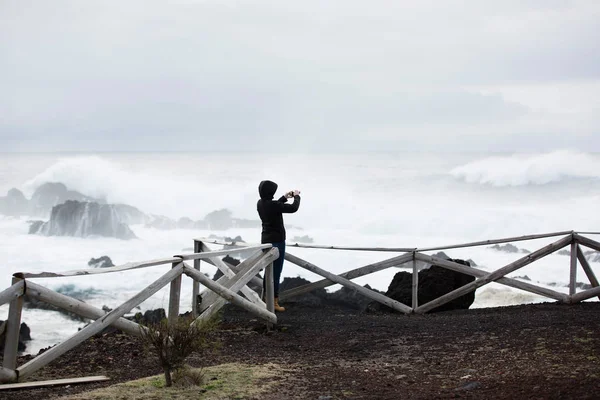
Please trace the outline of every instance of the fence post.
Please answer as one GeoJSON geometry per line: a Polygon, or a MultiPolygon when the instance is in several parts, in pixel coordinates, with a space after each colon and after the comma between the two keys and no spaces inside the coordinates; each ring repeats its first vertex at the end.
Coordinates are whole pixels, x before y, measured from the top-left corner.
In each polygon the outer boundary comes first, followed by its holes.
{"type": "MultiPolygon", "coordinates": [[[[168,321],[169,325],[173,325],[179,315],[179,310],[181,289],[182,275],[180,274],[179,276],[171,281],[170,286],[169,306],[168,313],[168,321]]],[[[179,266],[182,262],[177,262],[171,264],[173,269],[179,266]]]]}
{"type": "Polygon", "coordinates": [[[577,265],[577,255],[578,249],[576,240],[573,236],[571,244],[570,263],[570,272],[569,291],[569,295],[572,296],[576,293],[576,287],[577,265]]]}
{"type": "MultiPolygon", "coordinates": [[[[20,331],[21,319],[25,290],[24,290],[22,295],[10,302],[8,318],[6,324],[6,334],[3,361],[3,367],[7,369],[14,370],[16,369],[20,331]]],[[[18,273],[13,275],[12,282],[13,285],[24,279],[22,274],[18,273]]]]}
{"type": "MultiPolygon", "coordinates": [[[[199,292],[199,282],[193,279],[192,288],[192,315],[195,320],[198,316],[198,310],[199,298],[198,300],[199,292]]],[[[198,253],[202,252],[202,242],[194,239],[194,253],[198,253]]],[[[197,259],[193,261],[193,265],[195,270],[200,271],[200,266],[201,260],[197,259]]]]}
{"type": "Polygon", "coordinates": [[[418,306],[418,270],[416,256],[414,251],[413,253],[413,258],[412,265],[413,269],[412,278],[412,306],[413,310],[417,308],[418,306]]]}
{"type": "MultiPolygon", "coordinates": [[[[274,291],[273,268],[273,264],[272,262],[266,267],[264,277],[266,284],[266,288],[265,299],[267,310],[272,313],[274,313],[274,291]]],[[[273,324],[267,322],[267,328],[272,328],[273,324]]]]}

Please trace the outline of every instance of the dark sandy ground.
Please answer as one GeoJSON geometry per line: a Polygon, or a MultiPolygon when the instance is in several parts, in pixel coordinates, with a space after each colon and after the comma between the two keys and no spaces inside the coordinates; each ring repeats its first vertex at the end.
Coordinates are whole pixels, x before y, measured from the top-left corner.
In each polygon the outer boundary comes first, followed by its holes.
{"type": "MultiPolygon", "coordinates": [[[[339,307],[312,308],[291,303],[285,313],[280,314],[278,328],[268,333],[261,322],[235,307],[226,307],[218,334],[222,343],[219,353],[203,358],[192,356],[189,363],[195,366],[234,362],[255,364],[274,363],[283,365],[276,391],[260,397],[264,399],[418,399],[453,398],[502,399],[600,399],[600,302],[591,302],[577,305],[544,304],[447,312],[420,316],[382,313],[370,314],[339,307]]],[[[50,399],[159,373],[152,359],[145,355],[139,340],[123,334],[111,333],[90,339],[37,373],[33,380],[96,375],[107,375],[113,379],[109,382],[74,386],[0,392],[0,399],[25,400],[50,399]]],[[[22,357],[21,364],[31,357],[22,357]]]]}

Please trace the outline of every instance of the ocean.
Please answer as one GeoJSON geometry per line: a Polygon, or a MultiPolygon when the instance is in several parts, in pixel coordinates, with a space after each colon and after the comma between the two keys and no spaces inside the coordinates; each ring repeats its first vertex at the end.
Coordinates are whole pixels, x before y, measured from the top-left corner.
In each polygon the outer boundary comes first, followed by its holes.
{"type": "MultiPolygon", "coordinates": [[[[44,182],[62,182],[70,189],[114,203],[130,204],[147,213],[164,215],[174,219],[186,216],[197,221],[216,209],[228,208],[235,218],[256,219],[257,186],[261,180],[269,179],[279,183],[279,194],[296,188],[302,192],[302,203],[298,213],[285,216],[289,241],[295,237],[307,235],[317,244],[340,246],[386,247],[425,247],[565,230],[600,231],[600,217],[597,210],[600,201],[600,154],[561,150],[548,153],[530,154],[384,153],[344,154],[153,153],[52,154],[23,154],[5,153],[0,155],[0,197],[13,187],[20,189],[28,198],[44,182]]],[[[230,229],[224,232],[193,229],[160,230],[139,225],[130,226],[139,239],[48,237],[27,234],[31,217],[0,216],[0,290],[9,287],[14,272],[62,271],[85,268],[90,258],[108,255],[115,264],[168,257],[190,251],[194,239],[213,235],[233,237],[238,236],[251,243],[260,241],[260,229],[230,229]]],[[[91,276],[37,279],[36,283],[55,289],[86,292],[87,302],[96,306],[115,307],[138,292],[165,272],[165,265],[141,270],[91,276]]],[[[26,351],[32,353],[65,339],[83,325],[55,312],[25,309],[21,319],[31,327],[33,340],[26,351]]],[[[294,254],[336,274],[397,255],[393,253],[342,251],[317,249],[288,249],[294,254]]],[[[532,282],[566,293],[569,279],[569,256],[554,254],[510,275],[514,277],[527,275],[532,282]]],[[[477,290],[474,307],[488,307],[549,301],[541,297],[492,283],[477,290]]],[[[522,256],[482,247],[445,251],[450,258],[473,259],[482,270],[495,270],[522,256]]],[[[385,291],[398,269],[388,269],[355,281],[385,291]]],[[[168,291],[164,289],[142,304],[139,311],[168,305],[168,291]]],[[[320,278],[286,261],[283,276],[299,276],[313,281],[320,278]]],[[[182,312],[191,309],[191,279],[183,278],[182,312]]],[[[513,243],[521,249],[535,250],[558,238],[513,243]]],[[[202,271],[212,275],[216,269],[203,262],[202,271]]],[[[0,306],[0,319],[6,319],[8,305],[0,306]]],[[[578,269],[578,281],[588,283],[583,271],[578,269]]],[[[592,268],[600,275],[600,263],[592,263],[592,268]]]]}

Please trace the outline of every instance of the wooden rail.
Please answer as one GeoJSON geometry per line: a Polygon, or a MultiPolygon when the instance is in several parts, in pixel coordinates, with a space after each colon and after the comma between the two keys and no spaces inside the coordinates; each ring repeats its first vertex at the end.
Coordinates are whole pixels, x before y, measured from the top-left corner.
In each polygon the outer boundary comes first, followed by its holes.
{"type": "MultiPolygon", "coordinates": [[[[243,308],[265,321],[269,327],[278,322],[274,312],[272,263],[279,257],[278,250],[269,244],[254,245],[238,242],[231,243],[199,239],[194,239],[194,253],[122,265],[103,269],[86,269],[62,272],[22,273],[14,274],[11,286],[0,292],[0,304],[9,303],[9,315],[4,326],[6,337],[3,364],[0,368],[0,383],[21,381],[93,335],[112,325],[132,335],[138,335],[146,328],[124,318],[125,314],[167,285],[170,287],[169,295],[168,318],[171,323],[179,314],[182,278],[184,274],[194,280],[192,291],[192,312],[197,321],[209,318],[228,302],[243,308]],[[36,278],[79,276],[127,271],[168,264],[170,269],[154,282],[136,295],[108,313],[95,307],[56,292],[32,282],[36,278]],[[25,294],[95,321],[71,337],[21,366],[17,367],[17,348],[23,301],[25,294]],[[200,272],[202,261],[215,265],[224,275],[214,282],[200,272]],[[220,256],[241,252],[250,253],[248,257],[235,267],[223,261],[220,256]],[[265,302],[246,285],[251,281],[262,286],[263,280],[256,275],[264,269],[265,302]],[[231,246],[224,250],[211,250],[206,243],[231,246]],[[207,288],[201,294],[202,302],[198,305],[200,283],[207,288]],[[192,267],[185,261],[193,261],[192,267]]],[[[580,246],[600,251],[600,243],[585,236],[580,232],[566,231],[435,247],[421,248],[342,247],[313,245],[293,245],[289,247],[359,251],[397,252],[402,254],[336,275],[290,253],[285,254],[285,260],[325,278],[281,293],[282,299],[339,284],[402,313],[424,313],[488,284],[494,282],[566,303],[575,303],[600,296],[600,285],[580,246]],[[554,237],[562,236],[562,238],[492,272],[482,270],[424,254],[425,251],[442,250],[554,237]],[[505,276],[569,245],[571,252],[569,267],[569,295],[505,276]],[[418,304],[418,262],[424,262],[476,277],[474,281],[424,304],[418,304]],[[411,305],[405,304],[352,282],[356,278],[394,267],[410,263],[413,272],[411,305]],[[580,264],[593,288],[576,292],[577,264],[580,264]]]]}
{"type": "MultiPolygon", "coordinates": [[[[598,281],[581,250],[580,245],[600,251],[600,243],[586,237],[576,231],[563,231],[550,233],[529,235],[441,246],[419,248],[402,247],[394,248],[372,247],[347,247],[297,244],[288,244],[289,247],[320,249],[401,252],[406,252],[401,255],[336,275],[294,255],[286,253],[285,259],[298,266],[323,277],[324,279],[284,291],[280,295],[280,299],[289,299],[302,294],[336,284],[340,284],[403,313],[425,313],[431,310],[490,283],[494,282],[565,303],[574,303],[597,296],[600,300],[600,291],[598,281]],[[499,269],[491,272],[485,271],[428,255],[423,252],[480,246],[555,237],[563,236],[562,238],[499,269]],[[571,250],[569,269],[569,295],[551,289],[508,277],[506,275],[526,266],[570,244],[571,250]],[[349,280],[389,268],[402,265],[412,260],[413,273],[412,294],[412,307],[401,303],[363,287],[357,285],[349,280]],[[418,275],[417,260],[476,277],[475,281],[422,305],[418,305],[418,275]],[[577,277],[576,273],[578,260],[593,288],[576,293],[575,286],[577,277]]],[[[227,242],[209,239],[210,243],[234,247],[251,245],[244,242],[227,242]]],[[[599,234],[593,231],[588,234],[599,234]]]]}
{"type": "MultiPolygon", "coordinates": [[[[62,272],[18,273],[14,275],[12,285],[8,288],[0,292],[0,304],[10,303],[8,320],[2,326],[6,333],[3,364],[0,368],[0,383],[22,381],[84,341],[111,325],[129,334],[139,335],[148,328],[122,317],[165,286],[170,286],[168,312],[168,319],[171,324],[179,316],[182,276],[186,275],[207,287],[206,296],[210,303],[204,302],[208,310],[201,314],[201,320],[212,315],[228,301],[247,310],[265,321],[269,327],[278,322],[273,310],[272,301],[265,304],[256,293],[248,288],[245,284],[256,278],[256,274],[263,269],[267,269],[278,256],[278,250],[270,245],[261,245],[225,250],[213,251],[199,242],[195,247],[196,253],[127,264],[103,269],[85,269],[62,272]],[[156,266],[167,265],[171,267],[166,273],[136,295],[108,313],[93,306],[51,290],[28,280],[38,278],[78,276],[119,272],[156,266]],[[17,351],[23,301],[25,295],[53,305],[94,321],[69,338],[17,368],[17,351]],[[225,286],[208,278],[199,271],[201,260],[211,262],[224,272],[225,286]],[[235,271],[220,259],[221,256],[241,252],[253,253],[235,271]],[[194,260],[194,267],[187,265],[183,260],[194,260]],[[238,295],[238,291],[242,292],[247,300],[238,295]]],[[[199,285],[192,288],[192,307],[196,313],[199,285]]],[[[273,291],[273,280],[267,283],[267,290],[273,291]]]]}

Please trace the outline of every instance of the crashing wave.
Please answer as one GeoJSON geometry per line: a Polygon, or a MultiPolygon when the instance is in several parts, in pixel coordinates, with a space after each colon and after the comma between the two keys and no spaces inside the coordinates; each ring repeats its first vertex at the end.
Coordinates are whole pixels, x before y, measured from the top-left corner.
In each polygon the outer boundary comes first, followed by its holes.
{"type": "Polygon", "coordinates": [[[121,239],[131,239],[136,237],[127,224],[123,223],[115,206],[107,204],[100,204],[93,202],[82,202],[70,200],[62,204],[55,206],[52,210],[50,220],[41,224],[35,231],[29,231],[33,233],[48,236],[68,236],[79,237],[98,236],[113,237],[121,239]]]}
{"type": "Polygon", "coordinates": [[[454,177],[468,183],[485,184],[498,187],[513,186],[539,185],[560,182],[566,179],[600,179],[600,158],[591,154],[573,151],[563,150],[543,154],[500,156],[491,157],[469,163],[451,170],[450,174],[454,177]]]}

